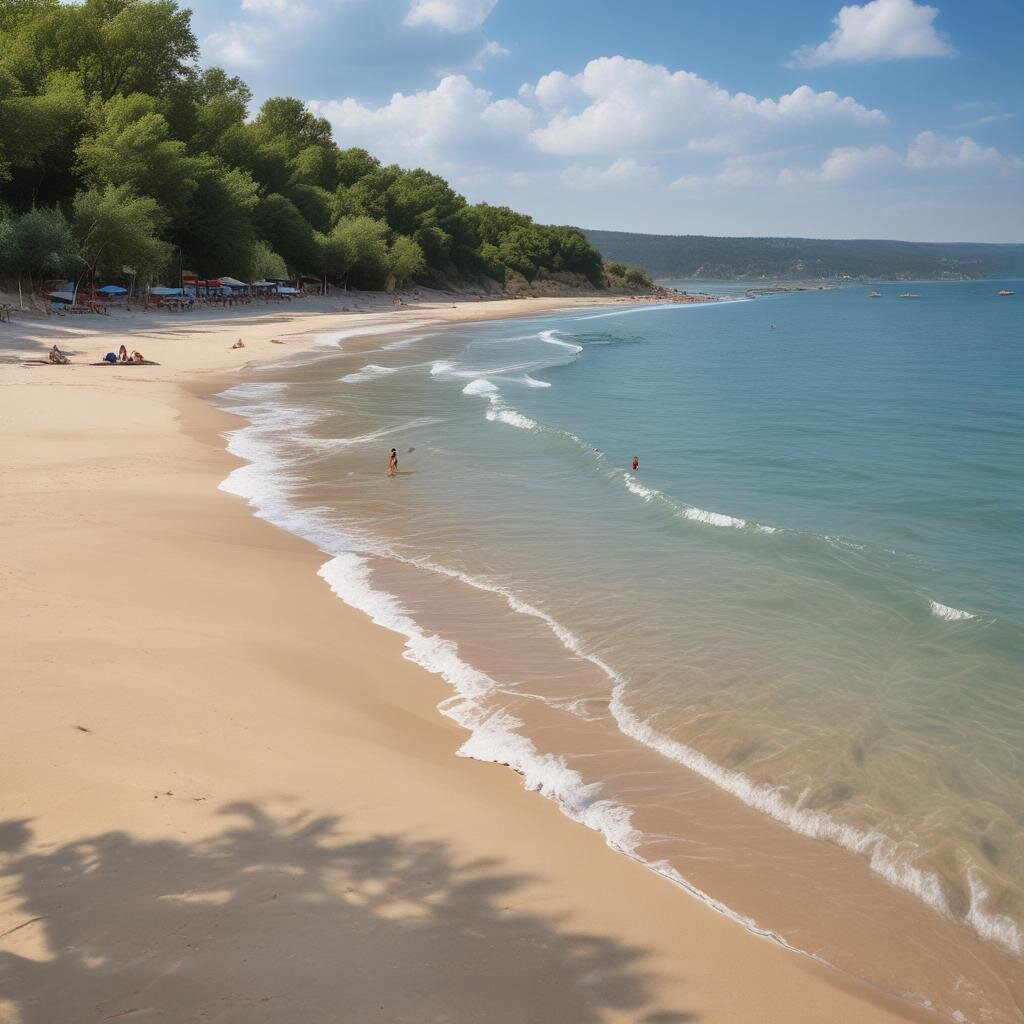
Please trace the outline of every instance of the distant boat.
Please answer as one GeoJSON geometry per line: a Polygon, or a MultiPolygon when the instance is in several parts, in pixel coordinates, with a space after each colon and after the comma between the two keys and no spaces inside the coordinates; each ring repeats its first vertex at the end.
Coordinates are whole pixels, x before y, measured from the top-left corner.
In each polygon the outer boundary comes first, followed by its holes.
{"type": "Polygon", "coordinates": [[[1007,296],[1012,296],[1015,294],[1013,290],[1002,289],[997,294],[1004,297],[1007,296]]]}
{"type": "Polygon", "coordinates": [[[868,297],[873,298],[877,298],[882,297],[882,293],[876,290],[869,291],[868,297]]]}
{"type": "Polygon", "coordinates": [[[919,294],[910,292],[906,292],[908,293],[903,293],[898,296],[900,298],[909,299],[922,297],[919,294]]]}

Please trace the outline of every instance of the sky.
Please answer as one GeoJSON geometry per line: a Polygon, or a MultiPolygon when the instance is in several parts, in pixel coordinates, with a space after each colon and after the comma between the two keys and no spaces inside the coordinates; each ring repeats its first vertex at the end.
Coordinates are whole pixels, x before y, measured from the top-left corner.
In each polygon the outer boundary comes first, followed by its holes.
{"type": "Polygon", "coordinates": [[[1024,0],[872,0],[844,6],[833,0],[501,0],[192,0],[193,20],[205,63],[219,65],[249,82],[258,103],[271,95],[293,95],[330,121],[340,146],[363,146],[384,161],[427,168],[448,178],[468,199],[512,206],[543,222],[667,234],[766,235],[1024,243],[1024,0]]]}

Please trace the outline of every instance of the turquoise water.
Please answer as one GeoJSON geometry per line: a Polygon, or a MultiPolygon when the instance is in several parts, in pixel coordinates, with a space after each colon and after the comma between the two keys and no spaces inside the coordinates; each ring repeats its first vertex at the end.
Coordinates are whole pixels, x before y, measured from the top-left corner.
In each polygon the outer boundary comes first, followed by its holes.
{"type": "MultiPolygon", "coordinates": [[[[857,859],[876,879],[1018,963],[1024,944],[1024,296],[996,298],[1001,282],[913,284],[918,299],[896,298],[910,286],[808,292],[697,306],[606,308],[402,336],[381,333],[368,345],[347,340],[308,366],[260,373],[225,399],[254,422],[233,444],[252,463],[229,483],[269,518],[316,541],[333,558],[322,574],[340,595],[409,637],[411,657],[446,675],[457,693],[446,710],[474,732],[463,753],[514,764],[537,787],[630,854],[655,862],[789,942],[850,966],[838,938],[813,935],[788,897],[773,907],[741,892],[743,866],[829,899],[833,859],[811,885],[806,850],[857,859]],[[744,851],[763,842],[729,810],[731,805],[802,838],[799,848],[765,830],[761,861],[744,851]],[[391,446],[400,452],[400,475],[388,480],[382,470],[391,446]],[[699,828],[692,776],[721,795],[701,795],[699,828]],[[736,865],[736,900],[719,867],[736,865]]],[[[942,1004],[925,984],[906,984],[913,997],[942,1004]]],[[[863,945],[877,945],[878,907],[874,908],[863,945]]],[[[892,987],[882,969],[853,968],[892,987]]]]}

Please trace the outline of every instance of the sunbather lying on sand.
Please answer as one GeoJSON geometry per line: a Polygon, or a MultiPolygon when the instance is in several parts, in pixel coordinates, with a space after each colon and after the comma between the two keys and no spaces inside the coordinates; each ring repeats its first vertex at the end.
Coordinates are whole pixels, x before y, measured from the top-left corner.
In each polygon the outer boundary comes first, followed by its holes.
{"type": "Polygon", "coordinates": [[[140,364],[145,361],[143,356],[141,352],[137,351],[133,351],[131,357],[131,361],[134,363],[140,364]]]}

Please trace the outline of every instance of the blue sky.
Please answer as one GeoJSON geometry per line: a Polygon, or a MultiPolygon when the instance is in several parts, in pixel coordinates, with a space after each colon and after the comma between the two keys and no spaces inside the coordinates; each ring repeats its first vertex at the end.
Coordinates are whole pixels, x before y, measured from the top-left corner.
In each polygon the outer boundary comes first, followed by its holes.
{"type": "Polygon", "coordinates": [[[622,230],[679,233],[905,238],[923,240],[1024,241],[1024,4],[1017,0],[872,0],[844,6],[832,0],[791,0],[773,5],[747,0],[363,0],[197,0],[192,6],[205,61],[245,77],[259,100],[281,94],[296,96],[331,121],[340,145],[362,145],[386,161],[426,167],[448,177],[469,199],[512,205],[544,221],[622,230]]]}

